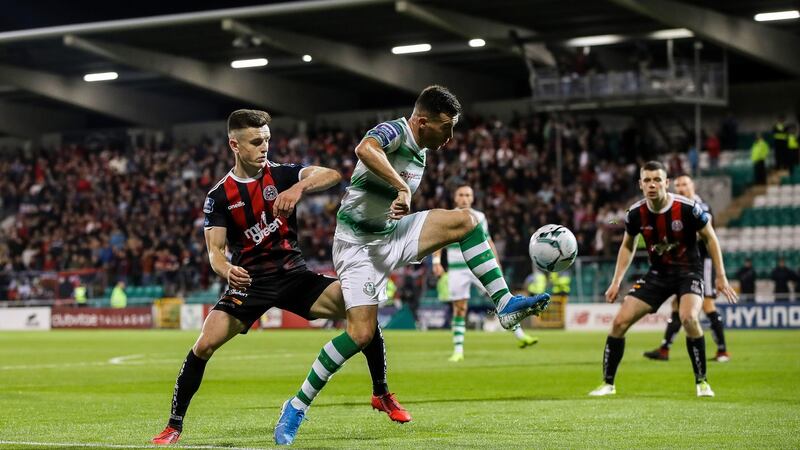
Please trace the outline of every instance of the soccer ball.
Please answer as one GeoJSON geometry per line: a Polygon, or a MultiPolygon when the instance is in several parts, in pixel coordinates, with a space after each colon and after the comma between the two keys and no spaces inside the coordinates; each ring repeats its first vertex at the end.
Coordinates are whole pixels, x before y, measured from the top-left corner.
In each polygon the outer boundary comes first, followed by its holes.
{"type": "Polygon", "coordinates": [[[548,224],[538,229],[532,236],[529,245],[529,253],[533,262],[539,269],[549,272],[560,272],[570,267],[573,263],[577,255],[577,242],[572,232],[564,226],[555,224],[548,224]]]}

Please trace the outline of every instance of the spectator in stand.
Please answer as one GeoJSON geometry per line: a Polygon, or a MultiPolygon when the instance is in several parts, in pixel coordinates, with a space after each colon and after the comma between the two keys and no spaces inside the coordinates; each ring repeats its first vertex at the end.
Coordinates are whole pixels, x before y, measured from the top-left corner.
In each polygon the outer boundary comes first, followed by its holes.
{"type": "Polygon", "coordinates": [[[793,124],[787,127],[787,140],[788,160],[791,171],[800,163],[800,146],[798,143],[798,129],[797,125],[793,124]]]}
{"type": "Polygon", "coordinates": [[[755,301],[755,291],[756,273],[752,266],[752,260],[748,257],[745,261],[743,266],[737,271],[736,276],[740,284],[740,299],[746,303],[751,303],[755,301]]]}
{"type": "Polygon", "coordinates": [[[777,266],[772,270],[771,277],[775,284],[774,291],[776,301],[788,301],[793,300],[789,287],[790,282],[794,283],[794,287],[793,291],[797,291],[798,275],[796,273],[785,265],[785,259],[779,256],[777,266]]]}
{"type": "Polygon", "coordinates": [[[709,132],[705,141],[704,145],[709,157],[709,160],[711,168],[716,169],[718,166],[719,157],[721,152],[721,143],[716,134],[712,132],[709,132]]]}
{"type": "Polygon", "coordinates": [[[756,139],[751,148],[751,160],[753,164],[754,172],[754,181],[756,185],[764,185],[767,181],[766,160],[769,154],[769,146],[764,139],[761,133],[758,133],[756,139]]]}
{"type": "Polygon", "coordinates": [[[784,169],[789,169],[788,138],[787,127],[785,123],[785,115],[781,114],[773,127],[772,133],[773,141],[773,146],[775,153],[775,160],[777,169],[781,170],[784,169]]]}
{"type": "MultiPolygon", "coordinates": [[[[738,130],[738,123],[731,112],[729,111],[722,123],[720,129],[720,138],[721,148],[725,150],[737,150],[738,130]]],[[[716,168],[718,164],[718,160],[711,159],[710,162],[712,168],[716,168]]]]}

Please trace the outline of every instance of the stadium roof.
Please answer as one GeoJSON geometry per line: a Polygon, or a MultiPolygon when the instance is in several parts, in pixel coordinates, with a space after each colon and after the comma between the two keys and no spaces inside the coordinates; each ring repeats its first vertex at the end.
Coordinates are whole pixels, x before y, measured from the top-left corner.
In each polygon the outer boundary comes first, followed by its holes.
{"type": "MultiPolygon", "coordinates": [[[[231,109],[246,106],[262,107],[281,116],[310,117],[322,112],[407,106],[422,87],[435,82],[448,85],[467,101],[529,96],[528,73],[520,53],[521,45],[537,67],[545,68],[580,50],[571,38],[612,34],[619,43],[592,48],[592,58],[607,68],[632,68],[636,57],[646,53],[658,65],[665,65],[665,41],[648,39],[650,32],[684,27],[706,43],[702,56],[720,62],[726,49],[732,83],[800,78],[800,20],[762,23],[752,20],[755,13],[794,8],[794,1],[750,0],[676,2],[672,0],[493,0],[431,0],[409,1],[379,0],[309,0],[290,2],[227,1],[223,10],[216,1],[157,2],[11,2],[0,17],[0,133],[30,135],[52,130],[132,125],[156,126],[224,117],[231,109]],[[430,43],[429,52],[393,56],[393,46],[430,43]],[[114,71],[120,75],[113,82],[87,83],[82,78],[86,73],[114,71]],[[266,58],[268,65],[249,69],[231,69],[231,60],[266,58]],[[482,38],[486,44],[480,48],[467,45],[471,38],[482,38]],[[310,54],[310,63],[301,58],[310,54]]],[[[675,40],[676,56],[691,59],[693,39],[675,40]]]]}

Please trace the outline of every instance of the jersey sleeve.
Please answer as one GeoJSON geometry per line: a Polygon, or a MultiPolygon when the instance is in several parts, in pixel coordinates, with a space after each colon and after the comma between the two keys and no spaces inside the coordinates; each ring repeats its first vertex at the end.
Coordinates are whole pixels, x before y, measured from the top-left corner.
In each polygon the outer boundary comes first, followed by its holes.
{"type": "Polygon", "coordinates": [[[625,229],[628,234],[633,237],[637,236],[640,232],[640,228],[641,226],[640,221],[640,217],[638,213],[638,207],[633,209],[629,209],[626,213],[625,220],[625,229]]]}
{"type": "Polygon", "coordinates": [[[270,167],[270,171],[275,182],[278,191],[282,192],[288,189],[299,181],[300,173],[306,166],[299,164],[281,164],[270,167]]]}
{"type": "Polygon", "coordinates": [[[691,211],[689,215],[690,221],[696,230],[701,230],[709,222],[711,217],[708,211],[703,208],[699,202],[695,202],[691,207],[691,211]]]}
{"type": "Polygon", "coordinates": [[[379,124],[367,132],[364,137],[370,137],[376,140],[386,153],[390,153],[396,150],[402,142],[404,134],[402,127],[397,122],[384,122],[379,124]]]}
{"type": "Polygon", "coordinates": [[[204,228],[217,227],[227,227],[227,222],[226,215],[224,210],[225,206],[222,201],[213,191],[209,193],[204,202],[203,211],[205,215],[204,228]]]}

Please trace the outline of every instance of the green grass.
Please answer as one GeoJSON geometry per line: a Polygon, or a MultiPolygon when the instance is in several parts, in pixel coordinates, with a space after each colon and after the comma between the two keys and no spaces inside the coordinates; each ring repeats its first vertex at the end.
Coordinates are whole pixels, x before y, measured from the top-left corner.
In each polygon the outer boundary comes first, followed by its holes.
{"type": "MultiPolygon", "coordinates": [[[[718,397],[711,399],[696,399],[689,360],[681,336],[669,362],[646,361],[640,354],[656,346],[661,337],[654,333],[631,333],[617,379],[617,397],[592,399],[585,395],[599,384],[604,333],[567,333],[560,331],[539,331],[540,344],[524,350],[517,349],[511,334],[467,332],[465,362],[449,364],[450,336],[447,332],[386,332],[390,387],[414,416],[414,422],[401,426],[369,408],[370,382],[363,356],[357,355],[332,380],[314,403],[294,445],[298,448],[653,448],[800,448],[800,331],[727,331],[733,360],[726,364],[709,362],[709,379],[718,397]]],[[[198,333],[170,331],[56,331],[40,333],[0,333],[0,448],[58,448],[8,442],[109,444],[147,447],[151,437],[163,428],[169,411],[173,384],[180,364],[198,333]],[[111,357],[130,357],[121,364],[109,364],[111,357]]],[[[297,390],[321,346],[336,334],[326,331],[264,331],[238,337],[218,352],[208,365],[202,385],[188,412],[181,445],[271,448],[272,430],[281,403],[297,390]]],[[[708,338],[709,354],[715,348],[708,338]]]]}

